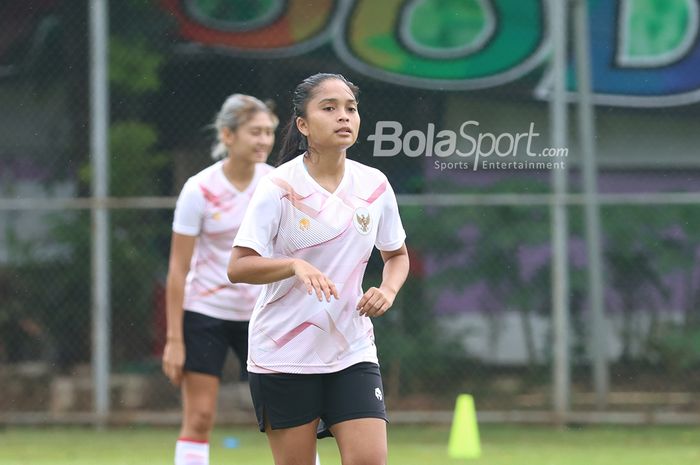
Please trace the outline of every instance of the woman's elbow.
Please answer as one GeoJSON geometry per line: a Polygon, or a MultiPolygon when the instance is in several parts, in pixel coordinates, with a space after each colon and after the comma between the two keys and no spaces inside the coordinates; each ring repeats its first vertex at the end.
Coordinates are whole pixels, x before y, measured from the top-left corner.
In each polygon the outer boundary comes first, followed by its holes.
{"type": "Polygon", "coordinates": [[[227,269],[227,276],[230,282],[234,284],[240,283],[259,284],[254,281],[256,265],[255,257],[259,257],[258,253],[250,249],[234,247],[231,255],[227,269]]]}
{"type": "Polygon", "coordinates": [[[243,278],[240,272],[240,267],[236,265],[237,260],[232,259],[229,263],[227,269],[227,276],[229,281],[233,284],[241,283],[243,278]]]}

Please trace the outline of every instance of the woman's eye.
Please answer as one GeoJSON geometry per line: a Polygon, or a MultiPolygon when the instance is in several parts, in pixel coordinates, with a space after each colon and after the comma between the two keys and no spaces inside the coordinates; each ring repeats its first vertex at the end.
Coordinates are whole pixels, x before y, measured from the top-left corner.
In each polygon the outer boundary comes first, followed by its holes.
{"type": "Polygon", "coordinates": [[[357,110],[357,108],[355,107],[350,107],[348,110],[352,112],[356,112],[357,110]]]}
{"type": "Polygon", "coordinates": [[[335,108],[330,106],[328,107],[327,107],[322,108],[326,111],[331,111],[335,108]]]}

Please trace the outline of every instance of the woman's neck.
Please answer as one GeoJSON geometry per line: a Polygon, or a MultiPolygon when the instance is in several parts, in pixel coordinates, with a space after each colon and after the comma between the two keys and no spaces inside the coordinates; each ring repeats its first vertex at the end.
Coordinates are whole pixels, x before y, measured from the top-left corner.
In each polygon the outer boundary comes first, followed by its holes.
{"type": "Polygon", "coordinates": [[[226,177],[236,188],[241,191],[245,190],[251,182],[255,173],[255,164],[241,159],[229,156],[224,160],[223,167],[223,171],[226,177]]]}
{"type": "Polygon", "coordinates": [[[330,192],[335,192],[344,175],[346,154],[345,151],[331,152],[326,152],[322,153],[315,151],[311,151],[304,157],[303,162],[308,172],[322,187],[330,192]]]}

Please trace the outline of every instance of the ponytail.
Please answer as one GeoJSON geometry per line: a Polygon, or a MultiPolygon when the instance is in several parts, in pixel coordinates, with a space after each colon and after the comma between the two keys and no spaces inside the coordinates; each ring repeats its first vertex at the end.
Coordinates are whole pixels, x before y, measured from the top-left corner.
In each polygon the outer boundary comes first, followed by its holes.
{"type": "Polygon", "coordinates": [[[296,125],[296,116],[293,114],[283,131],[281,148],[277,157],[276,166],[278,166],[288,161],[305,152],[308,148],[306,137],[300,132],[296,125]]]}
{"type": "Polygon", "coordinates": [[[219,160],[224,158],[227,156],[228,152],[227,148],[224,143],[217,139],[212,148],[211,157],[215,160],[219,160]]]}

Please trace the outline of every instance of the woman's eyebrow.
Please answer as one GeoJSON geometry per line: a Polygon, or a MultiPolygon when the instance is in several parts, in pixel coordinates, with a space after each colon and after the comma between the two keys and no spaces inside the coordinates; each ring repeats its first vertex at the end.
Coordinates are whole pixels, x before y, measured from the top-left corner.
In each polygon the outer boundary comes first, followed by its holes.
{"type": "MultiPolygon", "coordinates": [[[[320,104],[328,102],[329,103],[337,103],[338,101],[338,99],[334,98],[327,98],[320,100],[319,103],[320,104]]],[[[348,103],[352,103],[357,104],[357,101],[353,98],[345,100],[348,103]]]]}

